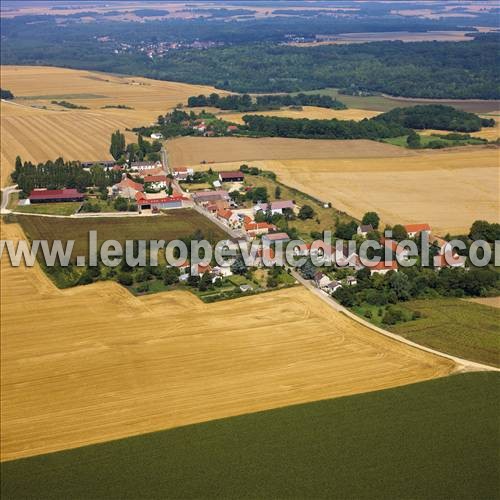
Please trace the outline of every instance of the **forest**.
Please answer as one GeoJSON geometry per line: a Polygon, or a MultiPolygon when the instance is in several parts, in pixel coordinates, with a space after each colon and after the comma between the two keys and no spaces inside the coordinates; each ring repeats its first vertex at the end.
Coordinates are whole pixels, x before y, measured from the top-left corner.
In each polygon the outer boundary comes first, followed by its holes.
{"type": "Polygon", "coordinates": [[[12,19],[1,19],[2,35],[1,55],[3,64],[42,64],[144,76],[164,80],[213,85],[218,88],[242,93],[255,92],[297,92],[328,87],[347,88],[354,85],[361,90],[415,98],[486,99],[499,99],[500,93],[497,70],[498,62],[498,33],[474,34],[475,28],[455,25],[456,21],[408,20],[396,18],[325,19],[321,16],[312,18],[296,17],[243,21],[165,20],[148,22],[146,31],[140,23],[101,22],[60,25],[53,16],[26,16],[12,19]],[[472,41],[454,42],[376,42],[357,44],[296,47],[285,44],[288,36],[310,36],[350,32],[449,29],[469,31],[475,37],[472,41]],[[148,57],[144,51],[145,45],[166,42],[191,43],[196,40],[215,43],[221,46],[202,50],[191,49],[173,50],[158,57],[148,57]],[[102,36],[109,38],[107,42],[97,41],[102,36]]]}
{"type": "Polygon", "coordinates": [[[396,108],[390,111],[377,116],[373,120],[388,123],[396,123],[404,127],[415,129],[432,129],[461,132],[471,132],[478,131],[483,127],[492,127],[496,124],[494,119],[481,118],[475,114],[459,110],[451,106],[441,105],[418,105],[413,107],[401,108],[396,108]]]}

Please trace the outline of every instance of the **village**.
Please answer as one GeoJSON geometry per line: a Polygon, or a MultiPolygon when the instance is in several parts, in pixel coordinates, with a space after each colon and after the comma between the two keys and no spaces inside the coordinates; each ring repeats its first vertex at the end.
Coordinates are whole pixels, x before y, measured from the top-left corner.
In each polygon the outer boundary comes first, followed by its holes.
{"type": "MultiPolygon", "coordinates": [[[[257,253],[231,266],[219,266],[212,262],[195,263],[183,262],[165,280],[165,285],[172,286],[175,282],[193,287],[202,293],[201,298],[209,301],[295,285],[301,277],[309,280],[321,293],[332,296],[342,288],[357,285],[357,273],[365,269],[369,276],[398,272],[399,267],[410,259],[409,249],[397,245],[399,240],[406,238],[417,240],[424,234],[428,237],[433,249],[433,269],[437,271],[446,267],[465,268],[466,258],[454,253],[450,264],[448,241],[432,234],[431,227],[425,223],[399,226],[403,234],[397,239],[385,238],[379,231],[379,217],[368,214],[366,219],[373,222],[355,221],[350,222],[351,233],[346,235],[357,243],[352,246],[345,245],[341,248],[312,242],[321,235],[321,230],[307,234],[295,230],[294,221],[314,219],[316,210],[334,211],[330,203],[300,204],[294,199],[282,199],[280,186],[276,184],[273,197],[266,188],[253,185],[258,175],[265,175],[268,182],[273,182],[273,175],[245,165],[234,171],[214,171],[212,166],[205,171],[195,171],[191,166],[170,168],[166,151],[162,148],[161,161],[144,160],[128,162],[104,161],[82,162],[81,167],[87,171],[97,164],[122,179],[107,188],[106,196],[119,210],[112,213],[83,209],[86,205],[92,207],[95,194],[83,193],[74,188],[32,190],[28,197],[19,201],[19,206],[26,208],[73,202],[80,207],[69,217],[144,216],[159,216],[177,209],[194,210],[222,229],[233,243],[258,243],[257,253]],[[307,265],[297,269],[285,264],[278,270],[265,269],[263,258],[274,259],[276,246],[283,248],[292,240],[301,242],[293,248],[293,257],[309,260],[313,257],[321,260],[321,265],[307,269],[307,265]],[[390,260],[382,258],[377,264],[364,265],[359,254],[359,245],[367,239],[378,240],[383,249],[387,248],[391,256],[390,260]]],[[[156,288],[142,282],[133,287],[129,279],[122,282],[137,294],[154,292],[156,288]]],[[[159,134],[152,134],[152,140],[160,140],[159,134]]]]}

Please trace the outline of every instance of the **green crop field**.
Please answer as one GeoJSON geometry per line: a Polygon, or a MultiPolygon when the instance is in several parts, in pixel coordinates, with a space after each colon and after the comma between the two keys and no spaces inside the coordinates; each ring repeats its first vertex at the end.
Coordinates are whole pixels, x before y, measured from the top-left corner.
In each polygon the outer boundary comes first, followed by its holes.
{"type": "Polygon", "coordinates": [[[498,472],[499,412],[498,392],[500,379],[499,373],[482,372],[458,375],[394,389],[323,401],[215,421],[2,464],[2,499],[73,498],[279,498],[304,498],[375,499],[498,498],[500,479],[498,472]]]}
{"type": "Polygon", "coordinates": [[[89,231],[93,230],[97,231],[98,246],[105,240],[113,239],[122,243],[126,240],[162,240],[169,241],[175,239],[189,238],[198,231],[207,239],[215,241],[229,237],[225,232],[206,218],[195,211],[190,209],[179,209],[160,216],[136,216],[115,218],[111,217],[71,218],[67,219],[31,216],[27,215],[17,216],[17,219],[25,232],[30,239],[47,239],[50,243],[54,240],[75,240],[73,254],[86,255],[88,248],[89,231]]]}
{"type": "Polygon", "coordinates": [[[423,316],[419,319],[399,324],[390,328],[390,330],[415,342],[438,350],[479,362],[485,363],[499,367],[500,363],[500,310],[495,308],[458,299],[437,299],[433,300],[417,300],[406,303],[405,307],[413,311],[420,311],[423,316]]]}
{"type": "Polygon", "coordinates": [[[58,203],[45,203],[33,204],[22,206],[16,206],[15,209],[16,212],[27,213],[55,215],[62,215],[67,216],[73,214],[77,211],[81,204],[82,203],[76,202],[62,202],[58,203]]]}

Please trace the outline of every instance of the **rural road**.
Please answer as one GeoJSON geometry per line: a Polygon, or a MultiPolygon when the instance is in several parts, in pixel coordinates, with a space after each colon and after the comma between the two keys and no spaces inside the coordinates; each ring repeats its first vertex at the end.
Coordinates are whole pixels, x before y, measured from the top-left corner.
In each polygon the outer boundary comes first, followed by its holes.
{"type": "Polygon", "coordinates": [[[291,273],[298,282],[321,299],[333,309],[344,314],[355,321],[376,332],[397,341],[429,353],[451,360],[457,365],[456,372],[473,371],[500,371],[500,369],[489,365],[475,362],[444,353],[411,341],[407,339],[376,326],[355,314],[334,300],[326,293],[314,286],[310,281],[305,279],[296,271],[292,270],[291,273]]]}
{"type": "Polygon", "coordinates": [[[0,208],[0,213],[3,214],[7,214],[12,212],[7,208],[10,200],[10,195],[15,192],[20,191],[17,189],[17,185],[12,185],[1,189],[2,194],[0,208]]]}

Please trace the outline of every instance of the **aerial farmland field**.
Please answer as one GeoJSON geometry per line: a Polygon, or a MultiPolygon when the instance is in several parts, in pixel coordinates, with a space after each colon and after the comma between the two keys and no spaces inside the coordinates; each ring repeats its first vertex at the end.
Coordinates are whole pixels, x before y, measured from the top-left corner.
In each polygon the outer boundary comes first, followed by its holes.
{"type": "Polygon", "coordinates": [[[258,167],[275,172],[281,182],[332,204],[336,208],[360,218],[366,211],[377,211],[384,222],[392,224],[428,222],[437,234],[459,234],[467,231],[474,220],[481,219],[498,221],[500,210],[498,195],[499,175],[497,146],[462,147],[444,150],[430,150],[414,151],[371,141],[333,141],[269,138],[264,139],[230,138],[219,139],[201,138],[184,138],[169,142],[169,148],[174,164],[189,165],[204,169],[209,167],[230,170],[247,161],[258,167]],[[198,165],[202,158],[215,165],[198,165]],[[430,200],[439,200],[439,206],[434,205],[430,200]]]}
{"type": "MultiPolygon", "coordinates": [[[[63,291],[57,290],[39,268],[12,268],[2,258],[2,350],[2,460],[34,455],[186,424],[303,402],[397,386],[445,375],[453,371],[453,363],[380,336],[331,309],[305,289],[299,288],[214,304],[204,304],[189,293],[170,292],[137,298],[115,283],[101,283],[63,291]]],[[[19,238],[22,234],[16,224],[2,224],[2,237],[19,238]]]]}
{"type": "MultiPolygon", "coordinates": [[[[49,67],[0,66],[2,86],[11,89],[15,96],[15,101],[1,101],[1,186],[8,184],[8,177],[18,154],[23,160],[38,162],[54,159],[61,156],[68,160],[90,161],[111,159],[109,148],[110,134],[117,129],[122,130],[154,122],[158,115],[185,101],[189,95],[212,92],[212,88],[208,87],[91,72],[49,67]],[[90,109],[69,109],[53,104],[53,100],[69,102],[90,109]],[[134,109],[102,108],[119,105],[125,105],[134,109]]],[[[135,134],[127,133],[127,140],[135,140],[135,134]]]]}
{"type": "Polygon", "coordinates": [[[312,159],[310,160],[333,158],[366,158],[411,156],[412,152],[392,145],[366,140],[318,140],[279,138],[275,137],[267,138],[223,137],[210,138],[200,137],[183,137],[168,141],[167,148],[172,166],[196,166],[202,162],[215,163],[261,160],[271,160],[312,159]]]}

